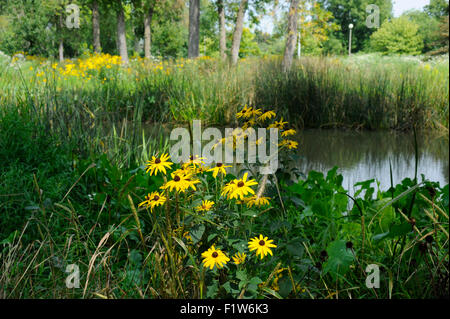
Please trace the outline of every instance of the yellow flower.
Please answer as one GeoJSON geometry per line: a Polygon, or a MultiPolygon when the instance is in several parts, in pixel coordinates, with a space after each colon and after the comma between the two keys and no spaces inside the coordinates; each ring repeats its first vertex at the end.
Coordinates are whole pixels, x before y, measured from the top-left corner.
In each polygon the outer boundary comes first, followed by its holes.
{"type": "Polygon", "coordinates": [[[211,210],[212,206],[215,204],[213,201],[205,200],[206,201],[202,201],[202,205],[201,205],[197,207],[196,208],[197,211],[207,211],[211,210]]]}
{"type": "Polygon", "coordinates": [[[269,205],[269,197],[258,197],[255,195],[248,199],[246,204],[249,208],[253,206],[253,205],[258,206],[264,206],[269,205]]]}
{"type": "Polygon", "coordinates": [[[165,189],[169,188],[169,191],[173,191],[173,189],[174,189],[179,192],[183,192],[187,190],[188,188],[192,188],[195,192],[196,189],[195,184],[199,183],[201,181],[192,179],[190,174],[182,173],[177,173],[175,172],[171,174],[172,178],[172,180],[167,182],[160,188],[165,189]]]}
{"type": "Polygon", "coordinates": [[[193,167],[195,169],[196,167],[206,163],[202,160],[206,159],[204,157],[200,157],[197,155],[193,156],[191,155],[188,162],[184,163],[182,166],[183,169],[185,169],[192,165],[192,169],[193,167]]]}
{"type": "Polygon", "coordinates": [[[244,125],[243,123],[242,128],[244,130],[248,130],[246,129],[250,128],[256,124],[256,121],[253,119],[249,119],[248,121],[244,122],[244,125]]]}
{"type": "Polygon", "coordinates": [[[260,116],[258,118],[259,121],[265,121],[267,119],[271,119],[271,118],[276,116],[276,113],[273,111],[268,111],[264,113],[260,116]]]}
{"type": "Polygon", "coordinates": [[[238,180],[235,180],[235,185],[232,191],[229,195],[229,199],[238,198],[242,200],[248,193],[254,194],[254,190],[249,187],[251,186],[259,184],[254,180],[248,180],[247,182],[247,177],[248,173],[245,173],[242,179],[238,180]]]}
{"type": "Polygon", "coordinates": [[[259,109],[251,108],[251,116],[258,116],[262,114],[262,111],[259,109]]]}
{"type": "Polygon", "coordinates": [[[289,149],[296,149],[298,145],[298,142],[290,140],[284,140],[278,144],[282,147],[285,146],[289,149]]]}
{"type": "Polygon", "coordinates": [[[204,267],[208,267],[212,270],[216,265],[218,267],[216,268],[221,268],[230,260],[221,250],[215,249],[214,245],[206,251],[202,253],[204,267]]]}
{"type": "Polygon", "coordinates": [[[282,137],[291,136],[289,135],[294,135],[296,134],[296,130],[292,129],[288,129],[290,130],[283,131],[281,134],[282,137]]]}
{"type": "Polygon", "coordinates": [[[241,253],[239,252],[235,254],[236,255],[232,257],[232,258],[235,264],[238,265],[244,263],[246,258],[246,254],[245,253],[241,253]]]}
{"type": "Polygon", "coordinates": [[[283,122],[283,118],[282,117],[280,121],[276,121],[272,124],[268,126],[269,130],[271,128],[277,128],[281,130],[284,129],[284,126],[289,123],[287,122],[283,122]]]}
{"type": "Polygon", "coordinates": [[[256,250],[256,256],[260,255],[261,259],[267,255],[268,254],[272,255],[273,256],[272,250],[269,248],[276,248],[277,246],[273,244],[272,245],[273,240],[268,240],[268,237],[263,237],[262,233],[261,235],[260,233],[260,238],[256,237],[252,239],[248,242],[248,246],[250,251],[256,250]]]}
{"type": "Polygon", "coordinates": [[[166,198],[161,192],[161,194],[157,192],[152,192],[152,193],[145,196],[145,198],[146,200],[142,202],[138,205],[138,207],[145,206],[148,208],[150,207],[152,212],[155,206],[159,206],[164,204],[166,200],[166,198]]]}
{"type": "Polygon", "coordinates": [[[193,171],[197,174],[201,174],[210,170],[210,167],[204,165],[200,165],[193,171]]]}
{"type": "Polygon", "coordinates": [[[221,194],[221,196],[225,196],[229,197],[231,193],[233,193],[235,189],[237,186],[235,181],[237,180],[232,180],[223,187],[221,194]]]}
{"type": "Polygon", "coordinates": [[[237,113],[236,112],[236,117],[239,118],[248,118],[252,116],[252,107],[247,107],[247,105],[245,105],[243,109],[237,113]]]}
{"type": "Polygon", "coordinates": [[[169,170],[173,164],[174,163],[167,161],[171,158],[168,154],[164,154],[159,158],[154,157],[156,156],[152,156],[152,160],[148,161],[146,166],[147,166],[146,170],[147,174],[150,170],[150,177],[154,172],[156,176],[158,172],[163,172],[161,173],[166,174],[166,166],[169,170]]]}
{"type": "Polygon", "coordinates": [[[208,172],[211,171],[213,172],[213,177],[216,178],[219,172],[224,175],[226,175],[227,174],[225,168],[232,167],[230,166],[223,165],[223,163],[216,163],[216,166],[208,170],[208,172]]]}

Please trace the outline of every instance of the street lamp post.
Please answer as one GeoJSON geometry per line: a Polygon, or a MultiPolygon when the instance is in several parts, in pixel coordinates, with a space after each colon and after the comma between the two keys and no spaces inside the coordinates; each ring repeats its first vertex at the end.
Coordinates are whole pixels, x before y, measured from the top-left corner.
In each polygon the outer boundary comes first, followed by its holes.
{"type": "Polygon", "coordinates": [[[351,51],[352,37],[352,29],[354,26],[351,22],[349,25],[349,40],[348,53],[349,57],[351,55],[351,51]]]}
{"type": "Polygon", "coordinates": [[[297,54],[299,60],[301,56],[301,38],[300,40],[301,35],[300,22],[302,21],[299,21],[298,32],[298,37],[297,39],[298,41],[297,54]]]}

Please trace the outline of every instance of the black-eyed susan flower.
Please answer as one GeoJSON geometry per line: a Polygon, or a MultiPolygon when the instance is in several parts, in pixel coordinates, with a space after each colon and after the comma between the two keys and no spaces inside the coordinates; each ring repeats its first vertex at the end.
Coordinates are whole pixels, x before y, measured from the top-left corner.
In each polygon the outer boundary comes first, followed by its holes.
{"type": "Polygon", "coordinates": [[[197,206],[196,209],[198,211],[207,211],[211,210],[212,206],[215,204],[214,201],[204,200],[201,205],[197,206]]]}
{"type": "Polygon", "coordinates": [[[150,175],[153,175],[153,173],[158,174],[158,172],[163,172],[161,173],[166,174],[166,168],[170,169],[173,164],[172,162],[168,161],[171,157],[167,154],[162,154],[162,156],[158,158],[154,156],[153,155],[151,160],[147,162],[146,167],[146,173],[150,172],[150,175]]]}
{"type": "Polygon", "coordinates": [[[259,255],[262,259],[268,254],[273,255],[272,250],[269,248],[276,248],[277,246],[273,244],[273,240],[269,240],[268,237],[264,237],[261,233],[259,237],[260,238],[256,237],[252,239],[248,242],[248,246],[250,251],[256,250],[256,255],[258,256],[259,255]]]}
{"type": "Polygon", "coordinates": [[[251,108],[251,116],[260,116],[262,113],[261,109],[251,108]]]}
{"type": "Polygon", "coordinates": [[[255,195],[247,199],[246,203],[247,207],[251,208],[253,206],[265,206],[269,205],[269,202],[270,198],[268,197],[258,197],[255,195]]]}
{"type": "Polygon", "coordinates": [[[203,260],[204,267],[208,267],[212,270],[216,265],[218,267],[216,268],[221,268],[230,260],[221,250],[217,249],[215,249],[214,245],[206,251],[201,254],[201,255],[204,259],[203,260]]]}
{"type": "Polygon", "coordinates": [[[248,121],[244,122],[243,126],[242,124],[242,129],[244,130],[248,130],[246,129],[253,127],[256,123],[257,122],[253,119],[249,119],[248,121]]]}
{"type": "Polygon", "coordinates": [[[190,168],[194,168],[194,169],[206,163],[202,160],[206,159],[204,157],[200,157],[197,155],[192,155],[189,157],[189,161],[183,164],[182,167],[184,169],[190,168]]]}
{"type": "Polygon", "coordinates": [[[202,165],[198,166],[195,170],[195,174],[202,174],[210,170],[210,167],[205,165],[202,165]]]}
{"type": "Polygon", "coordinates": [[[227,196],[229,199],[230,194],[233,193],[234,189],[237,187],[236,182],[236,180],[232,180],[223,187],[221,194],[221,196],[227,196]]]}
{"type": "Polygon", "coordinates": [[[145,201],[141,202],[138,206],[139,207],[144,206],[147,208],[151,207],[150,208],[152,212],[155,206],[159,206],[164,204],[166,200],[166,198],[161,192],[161,194],[157,192],[152,192],[152,193],[145,196],[145,201]]]}
{"type": "Polygon", "coordinates": [[[243,109],[237,113],[236,112],[236,117],[239,118],[248,118],[252,116],[252,107],[247,107],[247,105],[245,105],[243,109]]]}
{"type": "Polygon", "coordinates": [[[258,117],[259,122],[260,121],[264,121],[268,119],[272,119],[271,118],[276,116],[276,113],[273,111],[268,111],[264,113],[258,117]]]}
{"type": "Polygon", "coordinates": [[[177,192],[183,192],[187,190],[188,188],[192,188],[195,192],[196,189],[195,184],[199,183],[200,181],[192,178],[192,175],[184,173],[181,169],[179,172],[175,172],[171,174],[172,178],[173,179],[167,182],[160,188],[165,189],[169,189],[169,191],[173,191],[174,188],[177,192]]]}
{"type": "Polygon", "coordinates": [[[223,175],[225,175],[227,174],[225,168],[228,168],[232,166],[223,165],[225,164],[221,163],[216,163],[216,166],[208,170],[208,172],[211,171],[213,172],[213,177],[216,178],[219,172],[223,175]]]}
{"type": "Polygon", "coordinates": [[[239,252],[237,253],[233,256],[232,257],[233,260],[236,265],[238,265],[244,263],[246,258],[246,254],[245,253],[241,253],[239,252]]]}
{"type": "Polygon", "coordinates": [[[242,200],[247,194],[252,193],[250,194],[255,194],[254,190],[250,187],[259,184],[254,180],[247,180],[247,177],[248,173],[245,173],[242,179],[235,180],[235,186],[231,192],[230,191],[228,198],[230,199],[234,199],[232,198],[238,199],[238,198],[242,200]]]}
{"type": "Polygon", "coordinates": [[[280,148],[281,147],[284,146],[288,148],[289,149],[296,149],[298,145],[298,142],[290,140],[283,140],[283,141],[279,143],[280,148]]]}
{"type": "Polygon", "coordinates": [[[268,129],[273,128],[277,128],[281,130],[284,129],[284,126],[289,123],[288,122],[284,122],[283,119],[282,117],[280,121],[275,121],[272,125],[271,123],[268,127],[268,129]]]}
{"type": "Polygon", "coordinates": [[[290,130],[283,131],[281,134],[282,137],[286,137],[291,135],[295,135],[296,134],[296,130],[292,129],[288,129],[290,130]]]}

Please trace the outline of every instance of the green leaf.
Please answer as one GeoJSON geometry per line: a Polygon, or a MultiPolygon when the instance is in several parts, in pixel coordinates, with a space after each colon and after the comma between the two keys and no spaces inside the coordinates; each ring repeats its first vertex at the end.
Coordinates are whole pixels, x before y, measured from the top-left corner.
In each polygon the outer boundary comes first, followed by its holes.
{"type": "Polygon", "coordinates": [[[293,287],[292,286],[291,280],[287,277],[283,277],[278,281],[279,289],[279,293],[282,297],[286,298],[290,293],[291,292],[293,287]]]}
{"type": "Polygon", "coordinates": [[[208,286],[206,294],[207,298],[213,298],[217,295],[218,289],[218,281],[214,281],[214,283],[208,286]]]}
{"type": "Polygon", "coordinates": [[[190,235],[192,240],[194,244],[198,243],[201,239],[205,231],[205,225],[201,224],[198,224],[191,228],[190,235]]]}
{"type": "Polygon", "coordinates": [[[328,258],[323,269],[325,274],[329,272],[333,274],[339,273],[340,274],[345,274],[348,270],[354,259],[353,252],[349,249],[346,248],[346,242],[343,240],[337,240],[330,243],[327,248],[328,258]]]}

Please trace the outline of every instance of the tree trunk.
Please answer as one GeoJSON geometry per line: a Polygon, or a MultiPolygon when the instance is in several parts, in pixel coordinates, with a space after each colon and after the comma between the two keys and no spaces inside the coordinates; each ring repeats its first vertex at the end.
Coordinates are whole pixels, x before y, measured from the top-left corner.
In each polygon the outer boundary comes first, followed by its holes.
{"type": "Polygon", "coordinates": [[[64,61],[64,48],[63,31],[62,33],[63,25],[63,17],[61,13],[59,16],[59,33],[60,31],[59,38],[59,48],[58,46],[59,61],[62,62],[64,61]]]}
{"type": "Polygon", "coordinates": [[[120,54],[123,63],[128,64],[129,61],[128,56],[126,38],[126,34],[125,21],[124,12],[121,2],[117,13],[117,37],[119,54],[120,54]]]}
{"type": "Polygon", "coordinates": [[[148,58],[147,59],[151,58],[151,25],[153,14],[154,8],[152,4],[146,13],[144,20],[144,50],[145,58],[148,58]]]}
{"type": "Polygon", "coordinates": [[[226,55],[225,50],[226,52],[226,39],[225,18],[225,13],[223,0],[217,0],[217,4],[219,19],[219,46],[220,56],[222,59],[226,59],[226,55]]]}
{"type": "Polygon", "coordinates": [[[64,49],[63,40],[61,37],[59,41],[59,46],[58,50],[59,54],[59,61],[62,62],[64,61],[64,49]]]}
{"type": "Polygon", "coordinates": [[[93,36],[93,46],[94,50],[97,54],[101,52],[100,33],[100,27],[99,14],[98,1],[94,0],[92,4],[92,16],[93,36]]]}
{"type": "Polygon", "coordinates": [[[245,13],[247,6],[248,0],[241,0],[237,16],[235,28],[233,35],[231,51],[231,62],[232,64],[236,64],[239,56],[239,52],[241,39],[243,30],[243,26],[245,13]]]}
{"type": "Polygon", "coordinates": [[[288,18],[287,38],[286,43],[283,61],[282,63],[283,69],[285,72],[290,69],[292,64],[294,53],[297,40],[297,34],[298,12],[298,8],[299,0],[290,0],[290,6],[288,18]]]}
{"type": "Polygon", "coordinates": [[[199,35],[200,13],[200,0],[189,0],[189,30],[188,53],[188,58],[195,58],[199,56],[199,35]]]}

